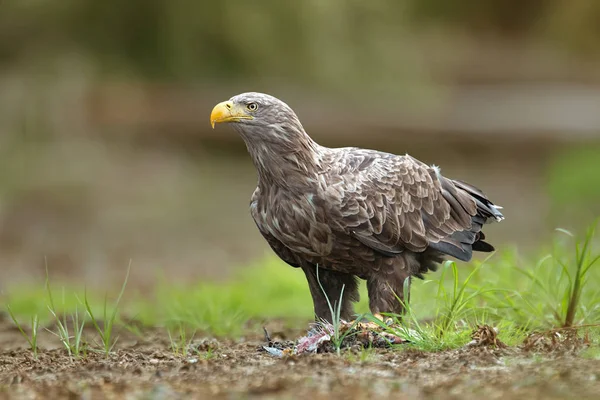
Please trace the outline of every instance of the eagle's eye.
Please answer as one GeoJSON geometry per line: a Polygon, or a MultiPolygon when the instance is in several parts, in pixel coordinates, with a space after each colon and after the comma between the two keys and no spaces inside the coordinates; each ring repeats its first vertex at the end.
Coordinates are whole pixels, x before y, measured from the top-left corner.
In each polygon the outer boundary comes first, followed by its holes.
{"type": "Polygon", "coordinates": [[[247,109],[250,111],[255,111],[259,108],[258,107],[257,103],[250,103],[247,105],[247,109]]]}

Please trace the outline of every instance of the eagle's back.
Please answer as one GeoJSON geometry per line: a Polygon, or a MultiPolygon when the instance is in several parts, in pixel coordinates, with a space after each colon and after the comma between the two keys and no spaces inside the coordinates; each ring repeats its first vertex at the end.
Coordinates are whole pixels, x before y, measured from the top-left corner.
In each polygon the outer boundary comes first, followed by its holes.
{"type": "Polygon", "coordinates": [[[318,174],[307,176],[301,190],[292,190],[274,185],[259,185],[251,200],[251,211],[258,228],[276,253],[289,264],[299,266],[307,263],[362,276],[373,270],[387,269],[391,271],[404,268],[417,275],[435,266],[431,262],[440,262],[445,254],[465,260],[470,259],[473,249],[487,251],[494,248],[482,241],[481,227],[487,219],[502,216],[480,191],[469,185],[444,178],[436,167],[431,167],[409,156],[399,156],[377,151],[354,148],[322,149],[318,174]]]}

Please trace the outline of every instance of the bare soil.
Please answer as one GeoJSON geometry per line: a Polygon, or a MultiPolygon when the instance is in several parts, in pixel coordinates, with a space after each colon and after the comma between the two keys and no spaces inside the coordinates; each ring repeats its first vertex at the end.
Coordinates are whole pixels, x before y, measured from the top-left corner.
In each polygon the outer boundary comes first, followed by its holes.
{"type": "MultiPolygon", "coordinates": [[[[265,339],[261,330],[237,341],[195,337],[187,355],[174,354],[164,329],[147,329],[142,331],[143,338],[122,330],[115,351],[108,356],[91,351],[80,359],[70,358],[57,340],[47,331],[42,332],[41,349],[36,360],[15,327],[5,319],[0,325],[0,398],[144,398],[151,399],[174,398],[372,398],[376,396],[412,399],[442,398],[481,399],[543,398],[548,399],[577,398],[597,398],[600,393],[600,360],[581,358],[578,353],[587,346],[579,339],[544,335],[530,338],[523,346],[505,347],[479,340],[477,344],[460,349],[435,353],[418,351],[405,347],[370,350],[366,353],[355,349],[348,349],[339,356],[334,353],[308,354],[278,358],[264,351],[265,339]]],[[[273,342],[282,346],[307,332],[278,329],[276,321],[269,326],[273,342]]]]}

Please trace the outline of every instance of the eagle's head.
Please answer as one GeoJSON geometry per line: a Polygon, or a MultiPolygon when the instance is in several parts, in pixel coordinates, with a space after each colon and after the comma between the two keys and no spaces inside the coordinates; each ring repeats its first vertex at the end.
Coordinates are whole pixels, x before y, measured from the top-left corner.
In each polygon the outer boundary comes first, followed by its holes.
{"type": "Polygon", "coordinates": [[[294,111],[284,102],[270,95],[256,92],[249,92],[237,95],[226,101],[217,104],[213,109],[210,117],[210,121],[213,129],[216,123],[231,123],[236,130],[244,136],[257,138],[274,135],[284,138],[295,130],[304,133],[303,129],[294,111]]]}
{"type": "Polygon", "coordinates": [[[291,178],[294,173],[302,172],[302,175],[314,174],[317,169],[319,157],[317,153],[322,148],[307,135],[293,110],[284,102],[272,96],[263,93],[249,92],[234,96],[230,100],[219,103],[213,108],[210,119],[213,129],[216,123],[230,123],[243,139],[263,182],[277,182],[282,185],[289,185],[291,181],[298,186],[299,179],[291,178]]]}

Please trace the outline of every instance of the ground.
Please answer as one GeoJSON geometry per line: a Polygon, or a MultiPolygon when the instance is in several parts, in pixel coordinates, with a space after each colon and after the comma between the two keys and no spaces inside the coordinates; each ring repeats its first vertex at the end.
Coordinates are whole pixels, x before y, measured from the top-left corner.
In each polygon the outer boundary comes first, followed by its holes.
{"type": "MultiPolygon", "coordinates": [[[[164,330],[146,328],[136,334],[121,329],[117,346],[109,356],[91,351],[80,359],[70,358],[58,342],[47,335],[36,360],[15,327],[5,315],[0,325],[0,398],[140,398],[151,399],[174,398],[315,398],[370,398],[377,396],[417,399],[435,398],[486,399],[537,398],[551,399],[568,398],[595,398],[600,391],[600,359],[597,352],[592,352],[581,337],[571,340],[563,333],[556,342],[543,335],[530,340],[524,345],[507,347],[484,344],[437,352],[419,351],[403,345],[393,348],[360,350],[348,348],[339,355],[332,353],[307,354],[277,358],[262,349],[267,342],[261,329],[249,329],[246,335],[237,339],[218,339],[198,336],[188,342],[187,354],[174,350],[164,330]]],[[[275,321],[267,324],[272,340],[280,344],[306,333],[303,329],[288,329],[275,321]]]]}

